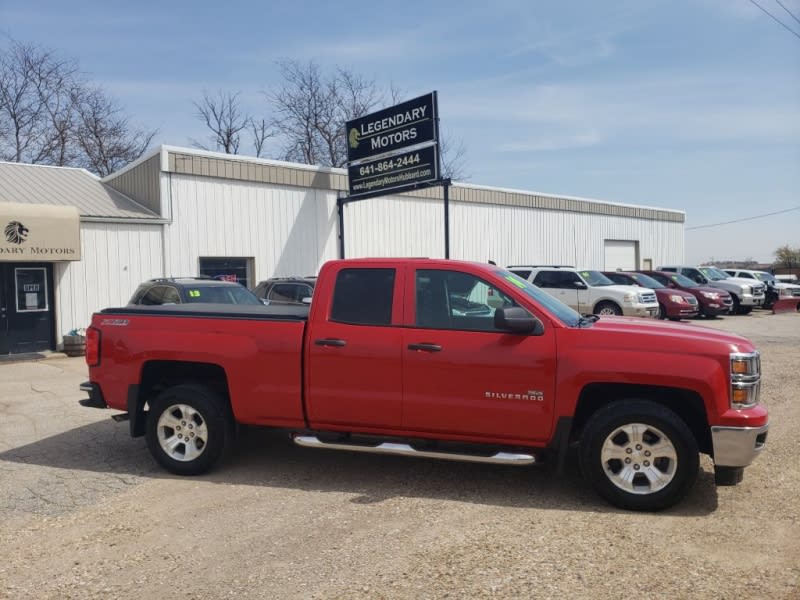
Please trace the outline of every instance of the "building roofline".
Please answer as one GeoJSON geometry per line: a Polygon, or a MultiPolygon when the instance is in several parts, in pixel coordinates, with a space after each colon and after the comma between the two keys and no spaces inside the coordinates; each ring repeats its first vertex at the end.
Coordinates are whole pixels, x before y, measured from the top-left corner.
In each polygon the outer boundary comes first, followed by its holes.
{"type": "Polygon", "coordinates": [[[510,188],[498,187],[457,182],[452,186],[467,189],[472,189],[484,191],[490,191],[555,199],[573,200],[597,204],[608,205],[630,208],[637,208],[677,213],[686,215],[685,211],[660,207],[637,204],[632,204],[568,195],[538,192],[534,191],[510,188]]]}

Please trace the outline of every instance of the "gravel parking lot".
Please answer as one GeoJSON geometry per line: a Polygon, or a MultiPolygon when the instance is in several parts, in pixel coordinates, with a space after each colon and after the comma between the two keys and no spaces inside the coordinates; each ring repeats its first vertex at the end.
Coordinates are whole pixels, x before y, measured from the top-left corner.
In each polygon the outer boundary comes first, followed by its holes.
{"type": "Polygon", "coordinates": [[[742,333],[756,342],[762,353],[762,398],[770,408],[772,425],[765,453],[748,469],[740,486],[715,488],[710,460],[703,460],[701,476],[689,497],[678,506],[661,514],[635,514],[611,508],[584,485],[573,459],[564,478],[554,478],[544,470],[322,451],[296,447],[276,432],[247,430],[233,458],[205,477],[176,478],[155,467],[142,439],[130,439],[126,423],[113,423],[108,412],[80,407],[78,384],[87,378],[83,359],[67,358],[0,364],[0,598],[274,598],[800,598],[800,476],[794,432],[800,431],[800,314],[777,315],[756,311],[752,315],[686,323],[687,328],[707,326],[742,333]]]}

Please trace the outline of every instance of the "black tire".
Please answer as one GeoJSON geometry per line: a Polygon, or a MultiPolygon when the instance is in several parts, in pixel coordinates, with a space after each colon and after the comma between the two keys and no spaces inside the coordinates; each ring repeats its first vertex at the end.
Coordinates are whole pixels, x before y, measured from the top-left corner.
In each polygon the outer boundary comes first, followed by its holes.
{"type": "Polygon", "coordinates": [[[699,452],[695,438],[683,420],[672,411],[659,404],[645,400],[621,400],[604,406],[591,416],[582,433],[580,453],[581,471],[598,494],[614,505],[627,510],[646,511],[659,511],[674,505],[686,495],[696,480],[699,468],[699,452]],[[650,448],[659,455],[648,454],[650,448]],[[631,479],[626,482],[625,475],[631,479]]]}
{"type": "Polygon", "coordinates": [[[738,314],[741,315],[746,315],[751,313],[754,307],[750,306],[740,306],[738,309],[738,314]]]}
{"type": "Polygon", "coordinates": [[[225,399],[206,386],[193,384],[180,384],[163,391],[150,405],[145,431],[148,448],[157,462],[167,470],[178,475],[197,475],[208,471],[217,461],[231,444],[234,432],[233,419],[225,399]]]}
{"type": "Polygon", "coordinates": [[[594,308],[593,313],[597,315],[604,315],[609,316],[613,315],[617,316],[621,316],[623,313],[620,307],[616,303],[609,301],[602,301],[597,304],[594,308]]]}
{"type": "Polygon", "coordinates": [[[732,302],[733,302],[730,310],[730,314],[740,314],[740,302],[737,296],[733,294],[731,294],[732,302]]]}
{"type": "MultiPolygon", "coordinates": [[[[665,306],[661,303],[659,303],[659,312],[658,317],[660,320],[664,320],[668,318],[667,313],[665,306]]],[[[678,319],[674,319],[674,318],[670,320],[680,320],[678,319]]]]}

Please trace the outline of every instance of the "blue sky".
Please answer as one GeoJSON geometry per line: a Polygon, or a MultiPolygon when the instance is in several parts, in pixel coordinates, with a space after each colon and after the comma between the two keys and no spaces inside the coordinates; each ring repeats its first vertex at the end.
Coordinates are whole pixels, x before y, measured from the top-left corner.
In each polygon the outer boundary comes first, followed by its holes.
{"type": "MultiPolygon", "coordinates": [[[[385,86],[395,84],[408,99],[437,89],[442,127],[450,137],[463,140],[467,150],[466,167],[471,183],[683,210],[687,212],[686,259],[691,262],[718,259],[772,260],[772,251],[783,244],[800,246],[800,209],[737,224],[694,230],[689,228],[800,207],[800,41],[747,0],[501,0],[490,2],[347,2],[150,2],[121,3],[86,0],[79,3],[0,0],[0,45],[10,38],[40,44],[77,59],[87,75],[121,101],[137,125],[160,130],[156,142],[185,146],[206,135],[192,105],[207,90],[237,90],[250,113],[270,117],[263,93],[280,83],[277,59],[315,60],[325,70],[343,65],[385,86]]],[[[755,0],[760,4],[800,34],[800,25],[774,0],[755,0]]],[[[800,19],[800,0],[780,1],[800,19]]]]}

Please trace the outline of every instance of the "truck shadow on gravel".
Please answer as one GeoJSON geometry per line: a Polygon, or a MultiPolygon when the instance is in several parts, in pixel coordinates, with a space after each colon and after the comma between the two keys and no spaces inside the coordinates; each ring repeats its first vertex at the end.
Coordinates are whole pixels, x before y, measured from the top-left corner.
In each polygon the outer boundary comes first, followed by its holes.
{"type": "MultiPolygon", "coordinates": [[[[302,448],[292,443],[285,432],[258,428],[243,428],[230,455],[211,472],[195,479],[217,485],[247,485],[310,491],[353,494],[352,503],[371,504],[402,497],[445,500],[509,507],[612,513],[627,513],[608,504],[596,495],[582,479],[576,456],[569,456],[563,475],[558,476],[546,467],[519,467],[302,448]]],[[[129,438],[127,425],[103,420],[0,453],[0,462],[10,463],[0,470],[11,475],[9,483],[13,486],[13,465],[34,465],[75,471],[74,477],[80,479],[82,471],[132,479],[181,479],[162,470],[151,458],[143,438],[129,438]]],[[[702,516],[714,512],[718,506],[713,474],[702,469],[697,484],[679,505],[660,514],[673,516],[702,516]]],[[[45,472],[38,480],[46,487],[48,476],[45,472]]]]}

